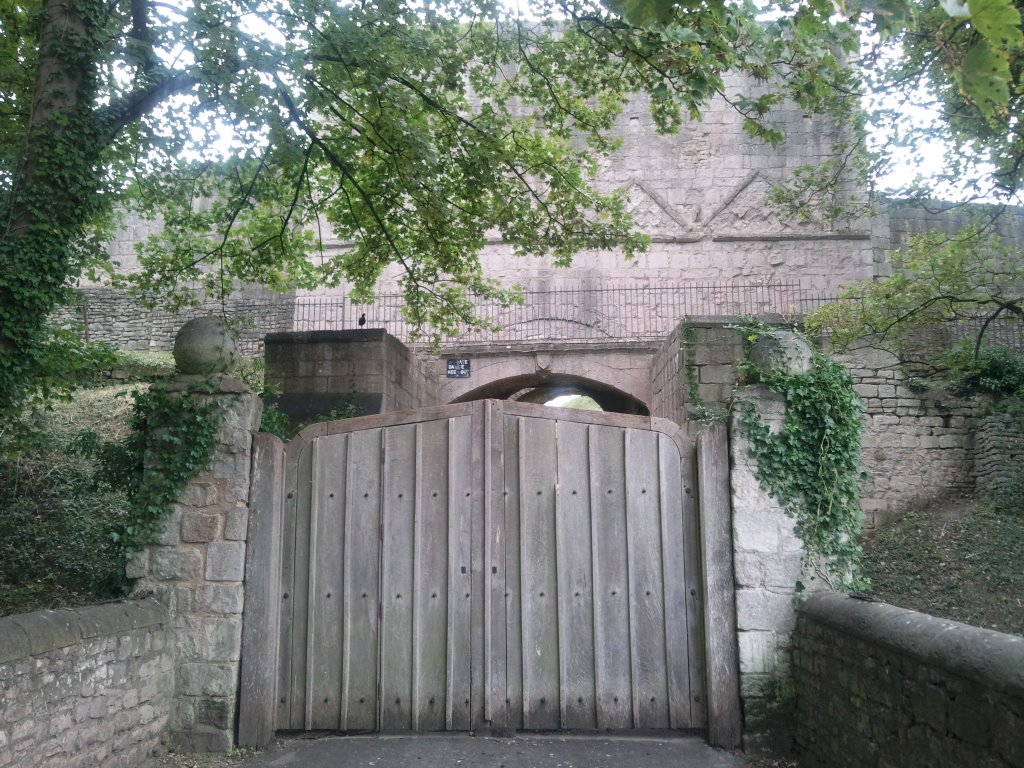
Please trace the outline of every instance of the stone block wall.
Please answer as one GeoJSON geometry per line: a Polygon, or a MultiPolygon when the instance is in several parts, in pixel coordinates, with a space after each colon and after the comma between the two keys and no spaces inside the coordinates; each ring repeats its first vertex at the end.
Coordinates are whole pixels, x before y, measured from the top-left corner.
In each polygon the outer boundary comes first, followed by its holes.
{"type": "Polygon", "coordinates": [[[1005,413],[992,413],[978,419],[975,433],[974,472],[977,493],[984,497],[991,497],[1021,488],[1024,471],[1024,416],[1005,413]]]}
{"type": "Polygon", "coordinates": [[[204,315],[225,315],[240,322],[238,327],[240,348],[244,354],[255,355],[262,351],[264,335],[270,332],[292,330],[295,312],[295,294],[283,294],[256,287],[244,287],[223,302],[209,302],[197,307],[188,307],[176,312],[147,308],[123,291],[101,286],[90,286],[78,290],[75,301],[57,312],[55,318],[59,322],[71,322],[83,327],[87,340],[95,342],[106,342],[122,350],[168,352],[172,349],[176,333],[187,320],[204,315]]]}
{"type": "Polygon", "coordinates": [[[807,768],[933,768],[937,766],[975,766],[987,768],[1021,768],[1024,764],[1024,637],[985,630],[879,603],[861,601],[838,595],[813,596],[801,609],[793,650],[797,735],[801,764],[807,768]]]}
{"type": "Polygon", "coordinates": [[[0,767],[9,768],[144,768],[158,749],[171,710],[174,670],[172,637],[167,610],[153,599],[106,604],[70,610],[44,611],[0,618],[0,767]]]}
{"type": "Polygon", "coordinates": [[[740,331],[727,327],[738,322],[738,317],[701,317],[684,319],[670,335],[655,356],[651,368],[651,376],[653,392],[651,413],[682,423],[693,416],[693,405],[699,403],[709,407],[724,407],[730,402],[739,374],[737,364],[743,357],[743,340],[740,331]]]}
{"type": "MultiPolygon", "coordinates": [[[[259,399],[237,380],[221,376],[216,393],[199,396],[216,400],[222,412],[218,446],[210,467],[194,477],[171,512],[160,537],[129,565],[129,577],[136,578],[136,594],[151,594],[169,609],[177,638],[173,709],[168,726],[170,744],[183,751],[224,751],[234,745],[242,623],[252,436],[259,424],[261,408],[259,399]]],[[[194,384],[190,377],[178,377],[167,386],[170,391],[186,389],[194,384]]]]}
{"type": "Polygon", "coordinates": [[[427,364],[395,338],[377,327],[357,330],[267,334],[265,351],[267,383],[281,393],[274,398],[280,408],[292,418],[300,421],[329,414],[332,409],[352,403],[365,415],[387,412],[435,404],[439,395],[434,373],[427,364]]]}
{"type": "Polygon", "coordinates": [[[968,494],[973,491],[974,421],[975,404],[957,398],[944,390],[911,391],[894,354],[871,347],[863,347],[837,357],[854,379],[854,387],[864,403],[864,432],[862,438],[862,505],[866,525],[870,527],[913,506],[926,504],[958,494],[968,494]]]}
{"type": "Polygon", "coordinates": [[[656,351],[651,363],[651,393],[650,412],[651,416],[666,418],[678,424],[686,423],[684,407],[687,399],[687,381],[684,363],[682,332],[681,326],[677,326],[656,351]]]}
{"type": "Polygon", "coordinates": [[[740,389],[733,407],[730,440],[733,552],[738,650],[741,696],[743,702],[745,743],[750,748],[784,746],[788,739],[785,730],[792,726],[779,710],[778,693],[789,676],[789,649],[796,622],[797,582],[802,581],[810,591],[824,586],[805,573],[803,568],[804,546],[795,532],[795,522],[761,486],[756,477],[757,462],[749,455],[749,442],[742,434],[737,421],[744,407],[754,407],[772,431],[780,429],[785,416],[785,403],[781,396],[758,386],[740,389]]]}

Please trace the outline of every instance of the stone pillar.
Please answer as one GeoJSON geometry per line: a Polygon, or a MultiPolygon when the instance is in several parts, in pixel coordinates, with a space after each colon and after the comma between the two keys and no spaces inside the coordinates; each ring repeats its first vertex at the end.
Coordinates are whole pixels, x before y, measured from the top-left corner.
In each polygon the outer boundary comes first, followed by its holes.
{"type": "MultiPolygon", "coordinates": [[[[756,477],[757,462],[750,454],[750,442],[744,436],[740,420],[746,408],[754,408],[772,432],[781,430],[786,412],[784,397],[758,385],[740,389],[734,396],[730,428],[730,480],[733,510],[733,551],[741,696],[744,703],[744,738],[747,749],[785,750],[792,741],[792,725],[789,721],[790,690],[789,649],[796,624],[798,600],[797,581],[802,581],[808,591],[824,586],[803,569],[805,548],[795,531],[795,521],[761,485],[756,477]]],[[[781,366],[791,373],[805,372],[810,363],[810,351],[803,342],[781,333],[782,339],[766,337],[751,356],[762,367],[781,366]]]]}
{"type": "Polygon", "coordinates": [[[233,746],[238,690],[252,438],[259,425],[262,403],[243,382],[220,373],[179,375],[165,386],[169,393],[191,391],[197,399],[216,402],[220,413],[218,444],[209,467],[194,477],[171,512],[159,537],[129,565],[129,576],[136,579],[135,592],[152,594],[170,609],[176,645],[175,696],[169,726],[170,747],[182,751],[225,751],[233,746]]]}

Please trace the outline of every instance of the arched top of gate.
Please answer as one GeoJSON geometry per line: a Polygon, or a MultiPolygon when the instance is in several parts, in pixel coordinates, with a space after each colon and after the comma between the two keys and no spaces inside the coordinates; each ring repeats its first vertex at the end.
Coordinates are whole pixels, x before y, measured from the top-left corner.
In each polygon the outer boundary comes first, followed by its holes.
{"type": "Polygon", "coordinates": [[[682,455],[693,449],[694,442],[683,427],[665,418],[563,408],[504,400],[487,399],[402,411],[316,423],[305,428],[285,444],[286,451],[293,453],[318,438],[345,433],[441,420],[488,413],[497,416],[503,414],[523,417],[646,430],[663,434],[677,445],[682,455]]]}

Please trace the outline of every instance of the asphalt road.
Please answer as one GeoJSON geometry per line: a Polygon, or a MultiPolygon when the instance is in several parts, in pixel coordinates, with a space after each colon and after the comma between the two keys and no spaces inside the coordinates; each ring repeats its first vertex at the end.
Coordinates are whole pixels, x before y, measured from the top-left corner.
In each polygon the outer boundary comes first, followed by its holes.
{"type": "Polygon", "coordinates": [[[244,760],[243,765],[264,768],[741,768],[750,766],[742,757],[711,748],[699,737],[633,736],[629,737],[520,734],[510,738],[500,738],[462,734],[408,735],[330,736],[281,740],[265,751],[244,760]]]}

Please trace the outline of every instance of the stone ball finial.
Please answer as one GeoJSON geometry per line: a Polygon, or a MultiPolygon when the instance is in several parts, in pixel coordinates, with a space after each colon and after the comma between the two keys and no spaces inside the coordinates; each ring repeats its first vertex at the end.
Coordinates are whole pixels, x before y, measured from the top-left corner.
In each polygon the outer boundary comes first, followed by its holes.
{"type": "Polygon", "coordinates": [[[234,363],[238,353],[237,344],[233,335],[222,319],[208,316],[195,318],[185,323],[176,335],[173,350],[173,356],[179,372],[183,374],[204,375],[226,372],[234,363]]]}
{"type": "Polygon", "coordinates": [[[798,335],[790,331],[779,331],[771,335],[760,336],[750,348],[749,359],[765,372],[775,372],[790,375],[800,375],[809,372],[813,363],[813,351],[809,344],[798,335]]]}

